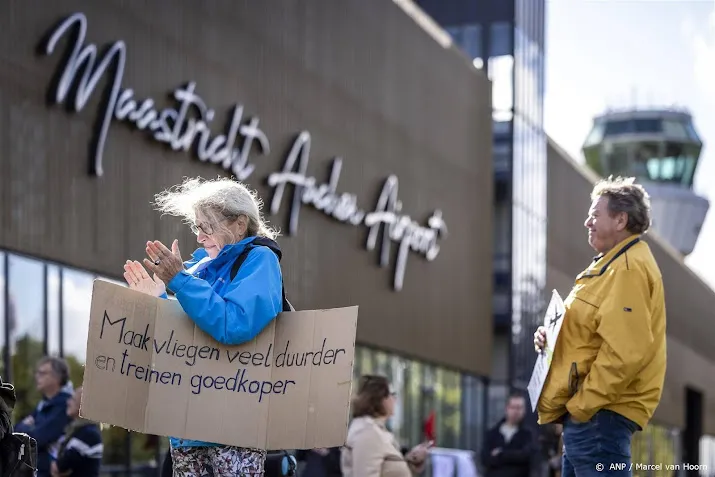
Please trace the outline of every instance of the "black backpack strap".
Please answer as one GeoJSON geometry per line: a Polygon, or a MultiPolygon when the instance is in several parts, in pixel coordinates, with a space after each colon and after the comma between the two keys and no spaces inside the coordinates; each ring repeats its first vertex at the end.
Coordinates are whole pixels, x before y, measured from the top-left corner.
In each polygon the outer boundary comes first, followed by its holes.
{"type": "MultiPolygon", "coordinates": [[[[232,266],[230,274],[230,281],[233,281],[237,274],[240,268],[245,261],[248,255],[253,248],[257,246],[268,246],[261,243],[256,244],[252,243],[247,245],[240,255],[237,258],[232,266]]],[[[283,311],[295,311],[295,310],[286,297],[285,288],[282,282],[282,303],[283,311]]],[[[276,254],[279,259],[279,263],[281,257],[276,254]]],[[[267,248],[271,249],[275,254],[275,251],[269,247],[267,248]]]]}
{"type": "Polygon", "coordinates": [[[240,268],[245,261],[253,247],[254,246],[248,245],[237,258],[233,265],[231,269],[230,276],[230,281],[233,281],[237,274],[240,268]]]}

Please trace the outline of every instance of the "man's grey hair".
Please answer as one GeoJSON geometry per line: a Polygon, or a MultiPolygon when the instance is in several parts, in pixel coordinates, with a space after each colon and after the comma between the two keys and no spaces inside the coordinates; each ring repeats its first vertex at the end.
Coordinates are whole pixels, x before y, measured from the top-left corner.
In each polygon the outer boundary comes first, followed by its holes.
{"type": "Polygon", "coordinates": [[[41,358],[37,365],[37,368],[47,363],[49,363],[53,373],[57,376],[61,386],[66,386],[70,379],[69,367],[66,361],[60,357],[50,356],[46,356],[41,358]]]}
{"type": "Polygon", "coordinates": [[[241,183],[228,178],[219,178],[212,180],[205,180],[201,178],[186,178],[183,183],[160,193],[155,196],[155,207],[164,214],[182,217],[186,223],[192,224],[196,223],[196,217],[199,212],[210,220],[215,230],[229,232],[223,224],[222,218],[236,218],[242,215],[248,218],[247,229],[247,236],[259,236],[275,239],[278,233],[267,225],[261,214],[262,202],[255,191],[251,190],[241,183]]]}
{"type": "Polygon", "coordinates": [[[634,234],[642,234],[647,232],[651,224],[651,208],[649,195],[641,184],[635,184],[635,178],[631,177],[624,178],[619,176],[615,178],[609,176],[608,178],[600,181],[595,185],[591,195],[592,201],[599,197],[604,197],[608,199],[608,206],[609,212],[612,216],[618,213],[624,212],[628,215],[627,230],[634,234]]]}

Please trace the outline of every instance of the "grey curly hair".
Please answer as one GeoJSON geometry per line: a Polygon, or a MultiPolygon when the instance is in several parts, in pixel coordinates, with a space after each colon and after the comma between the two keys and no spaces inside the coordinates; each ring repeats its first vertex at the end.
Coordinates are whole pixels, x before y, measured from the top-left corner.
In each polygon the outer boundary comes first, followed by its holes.
{"type": "Polygon", "coordinates": [[[608,198],[608,208],[611,216],[624,211],[628,216],[628,219],[626,227],[628,231],[634,234],[643,234],[647,232],[651,225],[651,211],[650,196],[642,185],[635,183],[635,178],[631,177],[616,177],[610,176],[595,184],[591,197],[593,201],[600,196],[608,198]]]}
{"type": "Polygon", "coordinates": [[[195,224],[199,212],[211,221],[215,230],[231,235],[227,227],[222,225],[222,218],[236,218],[242,215],[248,218],[247,229],[247,236],[260,236],[275,240],[279,233],[270,227],[261,215],[262,202],[255,191],[248,188],[243,184],[228,178],[219,178],[212,180],[206,180],[198,178],[187,178],[179,185],[175,186],[156,195],[154,204],[158,210],[164,214],[182,217],[187,224],[195,224]]]}

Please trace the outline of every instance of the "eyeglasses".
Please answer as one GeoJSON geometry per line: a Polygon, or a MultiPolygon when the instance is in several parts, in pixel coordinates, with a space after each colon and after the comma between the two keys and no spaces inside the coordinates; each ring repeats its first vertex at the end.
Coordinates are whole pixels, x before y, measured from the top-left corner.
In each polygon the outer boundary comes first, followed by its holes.
{"type": "MultiPolygon", "coordinates": [[[[197,236],[201,231],[206,235],[212,235],[215,231],[213,225],[206,222],[196,224],[191,224],[190,227],[193,233],[197,236]]],[[[219,220],[219,223],[237,218],[237,216],[229,216],[223,218],[219,220]]]]}
{"type": "Polygon", "coordinates": [[[203,223],[199,224],[191,224],[190,228],[195,235],[198,235],[200,231],[207,235],[212,235],[214,231],[213,230],[213,226],[212,228],[211,224],[206,223],[203,223]]]}

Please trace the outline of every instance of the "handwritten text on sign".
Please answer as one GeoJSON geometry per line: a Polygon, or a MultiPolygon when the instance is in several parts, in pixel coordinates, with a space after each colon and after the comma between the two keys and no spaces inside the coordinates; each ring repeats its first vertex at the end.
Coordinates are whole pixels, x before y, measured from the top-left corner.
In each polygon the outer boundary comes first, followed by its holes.
{"type": "Polygon", "coordinates": [[[188,345],[175,340],[175,331],[171,330],[168,337],[151,337],[148,323],[143,330],[134,330],[128,327],[126,317],[112,321],[105,310],[99,339],[116,340],[117,344],[128,346],[119,356],[106,356],[99,353],[93,361],[97,368],[106,371],[115,372],[141,381],[174,386],[182,386],[182,381],[189,384],[192,394],[199,394],[203,391],[212,390],[252,394],[257,396],[258,402],[262,402],[264,396],[271,394],[284,394],[297,383],[291,379],[283,379],[275,381],[262,381],[251,378],[251,367],[286,367],[329,366],[337,363],[338,358],[345,359],[346,349],[326,347],[328,338],[323,339],[321,349],[308,351],[291,349],[290,339],[277,355],[271,342],[265,351],[243,351],[239,349],[225,349],[221,350],[217,347],[205,345],[188,345]],[[131,348],[179,358],[190,368],[195,366],[198,360],[219,361],[223,360],[238,366],[234,375],[224,375],[197,374],[190,372],[162,371],[147,363],[140,363],[133,361],[129,354],[131,348]]]}
{"type": "Polygon", "coordinates": [[[351,389],[357,320],[357,307],[282,313],[253,340],[238,346],[222,345],[198,329],[176,300],[162,300],[99,279],[94,282],[91,308],[81,415],[88,419],[150,434],[199,440],[237,446],[270,449],[301,449],[342,445],[346,436],[351,389]]]}

